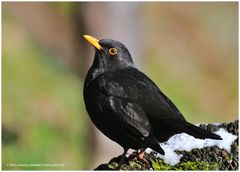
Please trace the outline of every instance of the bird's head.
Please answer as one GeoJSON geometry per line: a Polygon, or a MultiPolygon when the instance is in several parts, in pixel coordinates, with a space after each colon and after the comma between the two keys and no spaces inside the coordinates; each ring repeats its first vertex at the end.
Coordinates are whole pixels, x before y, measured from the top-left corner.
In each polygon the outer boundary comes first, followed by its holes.
{"type": "Polygon", "coordinates": [[[104,69],[106,71],[119,69],[128,67],[132,67],[134,65],[130,54],[127,48],[121,43],[117,41],[110,39],[105,39],[97,40],[97,39],[93,37],[88,35],[84,35],[84,37],[89,43],[95,47],[96,51],[93,65],[96,67],[104,69]]]}

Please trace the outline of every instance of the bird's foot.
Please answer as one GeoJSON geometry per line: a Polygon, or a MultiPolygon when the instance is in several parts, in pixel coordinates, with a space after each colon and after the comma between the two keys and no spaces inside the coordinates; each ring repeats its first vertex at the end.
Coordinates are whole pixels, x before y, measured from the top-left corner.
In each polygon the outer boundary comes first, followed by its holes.
{"type": "Polygon", "coordinates": [[[138,160],[144,163],[150,164],[149,163],[144,157],[144,153],[146,153],[144,151],[146,150],[140,150],[140,152],[136,155],[138,156],[136,156],[138,160]]]}
{"type": "Polygon", "coordinates": [[[145,149],[140,149],[140,151],[136,154],[137,153],[133,153],[129,155],[129,159],[137,158],[137,160],[143,163],[149,164],[149,163],[144,157],[144,153],[145,149]]]}

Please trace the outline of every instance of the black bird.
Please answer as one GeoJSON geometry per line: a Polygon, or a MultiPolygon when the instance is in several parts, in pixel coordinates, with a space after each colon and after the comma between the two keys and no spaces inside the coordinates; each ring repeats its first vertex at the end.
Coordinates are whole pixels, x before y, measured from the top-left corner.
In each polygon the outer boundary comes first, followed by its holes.
{"type": "Polygon", "coordinates": [[[161,92],[161,91],[153,81],[135,67],[134,63],[128,50],[123,44],[115,40],[107,39],[98,40],[92,36],[84,35],[84,38],[96,48],[96,54],[92,65],[87,74],[84,85],[84,99],[87,110],[92,121],[99,130],[109,138],[122,146],[124,150],[123,158],[129,148],[140,150],[139,157],[143,159],[144,149],[148,147],[164,155],[164,150],[160,147],[159,142],[165,142],[172,136],[179,133],[186,133],[200,139],[204,139],[207,138],[221,140],[221,137],[209,131],[204,130],[186,121],[182,114],[169,98],[161,92]]]}

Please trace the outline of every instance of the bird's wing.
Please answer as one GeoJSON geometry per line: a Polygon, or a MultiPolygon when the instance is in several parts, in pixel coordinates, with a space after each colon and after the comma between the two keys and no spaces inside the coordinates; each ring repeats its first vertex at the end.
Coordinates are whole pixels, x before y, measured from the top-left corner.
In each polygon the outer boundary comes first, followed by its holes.
{"type": "Polygon", "coordinates": [[[138,98],[137,100],[145,110],[147,112],[151,112],[147,114],[151,119],[164,121],[165,120],[169,121],[170,120],[174,120],[176,119],[185,121],[184,117],[178,109],[170,99],[158,88],[154,82],[143,73],[139,71],[136,69],[131,69],[130,71],[131,75],[136,79],[135,84],[137,80],[137,82],[139,90],[138,98]]]}
{"type": "Polygon", "coordinates": [[[177,119],[185,121],[184,117],[178,109],[167,96],[164,95],[151,79],[149,79],[146,75],[134,68],[128,68],[130,69],[121,70],[117,71],[110,76],[109,76],[108,80],[112,80],[110,85],[111,89],[108,89],[108,93],[112,95],[116,96],[122,99],[128,100],[138,105],[146,113],[148,117],[154,120],[173,120],[177,119]]]}
{"type": "MultiPolygon", "coordinates": [[[[112,78],[106,75],[99,78],[98,77],[98,82],[101,93],[102,93],[101,100],[99,103],[100,108],[103,114],[107,114],[107,116],[106,120],[110,120],[108,121],[115,124],[115,125],[120,127],[119,129],[124,132],[131,136],[133,136],[144,139],[144,138],[148,137],[151,131],[151,125],[149,121],[147,116],[142,108],[137,103],[133,102],[128,98],[129,94],[128,91],[132,91],[131,90],[126,90],[126,89],[122,87],[120,83],[112,78]]],[[[130,93],[134,95],[134,92],[130,93]]]]}

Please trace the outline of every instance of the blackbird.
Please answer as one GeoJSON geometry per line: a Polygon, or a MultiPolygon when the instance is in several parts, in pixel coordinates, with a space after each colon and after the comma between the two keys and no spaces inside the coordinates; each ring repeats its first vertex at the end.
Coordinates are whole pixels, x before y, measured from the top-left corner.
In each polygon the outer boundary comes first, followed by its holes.
{"type": "Polygon", "coordinates": [[[88,113],[92,121],[101,132],[109,138],[122,146],[124,150],[122,157],[125,157],[125,155],[130,148],[140,150],[139,158],[143,158],[144,150],[148,147],[161,154],[164,155],[164,150],[160,147],[159,142],[165,142],[173,135],[181,133],[186,133],[196,138],[203,139],[207,138],[221,140],[220,136],[196,126],[186,121],[182,114],[169,98],[160,90],[154,82],[143,73],[137,69],[127,48],[120,42],[110,39],[101,39],[100,41],[93,37],[88,35],[84,35],[84,38],[95,47],[96,51],[93,63],[87,74],[84,85],[84,90],[83,90],[85,105],[88,113]]]}

